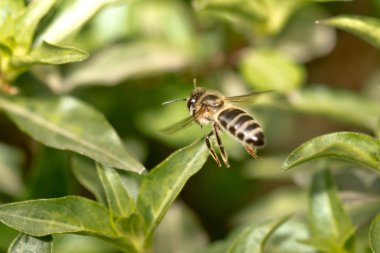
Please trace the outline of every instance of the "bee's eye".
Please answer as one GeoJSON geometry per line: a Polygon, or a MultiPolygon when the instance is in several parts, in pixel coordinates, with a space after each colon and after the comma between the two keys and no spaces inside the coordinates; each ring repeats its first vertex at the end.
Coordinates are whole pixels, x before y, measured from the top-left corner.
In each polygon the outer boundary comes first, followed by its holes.
{"type": "Polygon", "coordinates": [[[188,101],[187,106],[189,110],[190,108],[190,107],[198,100],[194,97],[189,100],[188,101]]]}

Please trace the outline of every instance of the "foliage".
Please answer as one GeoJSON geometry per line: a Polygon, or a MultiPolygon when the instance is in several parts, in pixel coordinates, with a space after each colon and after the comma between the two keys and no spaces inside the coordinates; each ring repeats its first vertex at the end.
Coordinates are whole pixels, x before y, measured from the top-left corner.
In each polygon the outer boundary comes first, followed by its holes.
{"type": "MultiPolygon", "coordinates": [[[[322,0],[262,0],[156,1],[98,0],[90,4],[85,0],[6,0],[0,2],[0,155],[0,251],[17,252],[75,252],[212,252],[327,253],[380,252],[380,202],[379,198],[380,144],[380,112],[378,75],[362,78],[359,92],[310,81],[309,72],[313,67],[312,61],[329,55],[335,45],[335,27],[349,32],[370,43],[377,51],[380,47],[380,21],[375,17],[342,14],[330,18],[334,9],[322,0]],[[158,131],[186,115],[186,107],[180,103],[158,107],[164,100],[186,97],[191,89],[190,81],[195,77],[209,88],[219,89],[228,95],[236,95],[247,90],[276,90],[256,98],[253,107],[268,139],[268,146],[259,152],[261,160],[251,160],[237,141],[223,137],[233,169],[215,169],[216,165],[211,161],[207,164],[208,151],[198,129],[191,127],[173,136],[164,135],[158,131]],[[326,122],[334,125],[329,129],[323,128],[326,122]],[[175,202],[179,195],[183,202],[175,202]]],[[[354,75],[333,70],[330,75],[354,75]]],[[[337,5],[344,6],[346,1],[341,0],[337,5]]]]}

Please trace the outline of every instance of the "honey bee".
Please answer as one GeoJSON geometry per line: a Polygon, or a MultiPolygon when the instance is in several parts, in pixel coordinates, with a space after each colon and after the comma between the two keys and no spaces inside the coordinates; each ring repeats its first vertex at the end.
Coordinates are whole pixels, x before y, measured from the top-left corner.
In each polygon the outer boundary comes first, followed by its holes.
{"type": "Polygon", "coordinates": [[[196,82],[194,79],[194,88],[190,95],[186,98],[176,99],[162,103],[167,104],[178,101],[186,101],[190,116],[182,120],[163,130],[165,133],[172,133],[182,129],[190,125],[195,122],[201,126],[211,124],[212,129],[205,137],[205,143],[216,163],[221,167],[222,165],[211,143],[210,139],[214,136],[222,159],[227,168],[229,167],[228,156],[220,137],[220,132],[224,131],[243,144],[248,153],[254,158],[259,158],[256,154],[256,149],[264,146],[265,142],[265,137],[262,129],[258,122],[246,111],[235,104],[247,102],[255,96],[259,94],[270,92],[270,90],[253,92],[245,95],[239,96],[227,97],[220,92],[215,90],[210,90],[200,87],[196,87],[196,82]]]}

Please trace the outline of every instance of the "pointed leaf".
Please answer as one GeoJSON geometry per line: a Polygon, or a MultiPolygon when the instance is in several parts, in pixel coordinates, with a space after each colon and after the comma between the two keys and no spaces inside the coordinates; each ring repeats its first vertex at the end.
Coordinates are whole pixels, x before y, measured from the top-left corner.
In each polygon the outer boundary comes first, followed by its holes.
{"type": "Polygon", "coordinates": [[[15,57],[12,59],[12,63],[14,66],[18,66],[34,64],[63,64],[73,62],[82,61],[88,57],[87,53],[76,48],[59,46],[48,43],[44,41],[42,44],[32,50],[29,55],[24,56],[20,57],[15,57]]]}
{"type": "Polygon", "coordinates": [[[286,170],[293,167],[311,160],[322,158],[337,158],[350,161],[358,164],[364,166],[380,171],[380,144],[378,140],[368,135],[351,132],[336,132],[338,133],[327,134],[317,137],[304,143],[293,151],[286,159],[282,165],[282,169],[286,170]]]}
{"type": "Polygon", "coordinates": [[[146,234],[150,234],[162,219],[164,215],[179,193],[189,178],[201,169],[203,165],[206,161],[208,156],[208,151],[202,139],[184,148],[180,149],[171,155],[152,170],[143,179],[138,198],[137,205],[138,212],[144,217],[146,224],[146,234]]]}
{"type": "Polygon", "coordinates": [[[371,223],[369,234],[369,238],[370,246],[372,250],[373,253],[380,253],[380,215],[377,215],[376,217],[371,223]]]}
{"type": "Polygon", "coordinates": [[[309,218],[311,230],[311,243],[320,249],[329,249],[329,252],[336,252],[331,250],[343,249],[350,238],[354,233],[355,229],[350,218],[344,209],[342,204],[337,195],[337,191],[330,174],[328,170],[323,170],[318,172],[317,172],[313,178],[309,195],[309,218]]]}
{"type": "Polygon", "coordinates": [[[104,193],[103,187],[99,178],[97,172],[94,161],[90,162],[85,160],[85,159],[78,156],[74,156],[71,160],[71,166],[74,174],[78,181],[89,191],[96,197],[97,201],[101,202],[102,204],[107,205],[107,201],[105,191],[104,193]]]}
{"type": "Polygon", "coordinates": [[[27,252],[30,253],[52,253],[53,251],[53,242],[52,237],[51,235],[43,237],[36,237],[29,235],[24,234],[20,233],[15,239],[8,250],[8,253],[23,253],[27,252]]]}
{"type": "Polygon", "coordinates": [[[25,11],[22,15],[21,14],[16,22],[16,28],[17,42],[27,50],[28,50],[30,46],[38,24],[40,21],[49,11],[58,0],[34,0],[26,7],[25,11]]]}
{"type": "Polygon", "coordinates": [[[93,1],[89,4],[88,0],[75,0],[77,1],[72,1],[64,7],[57,17],[53,20],[47,28],[37,39],[37,43],[41,43],[43,41],[48,41],[52,43],[58,43],[60,42],[77,31],[102,8],[106,5],[118,1],[116,0],[101,0],[93,1]]]}
{"type": "Polygon", "coordinates": [[[354,15],[342,15],[325,20],[319,22],[319,23],[328,25],[336,27],[352,33],[373,45],[378,49],[380,49],[380,19],[370,17],[354,15]]]}
{"type": "Polygon", "coordinates": [[[129,195],[125,187],[124,187],[120,176],[116,170],[112,168],[97,163],[97,169],[98,175],[103,186],[107,201],[108,207],[117,215],[123,217],[127,217],[134,211],[135,207],[135,201],[129,195]]]}
{"type": "Polygon", "coordinates": [[[74,233],[98,235],[109,237],[115,237],[117,236],[110,219],[110,212],[103,206],[98,203],[85,198],[73,196],[69,196],[61,198],[32,200],[7,204],[0,206],[0,221],[8,226],[25,233],[36,236],[43,236],[56,233],[74,233]]]}
{"type": "Polygon", "coordinates": [[[242,229],[242,231],[235,235],[233,240],[231,241],[227,251],[229,253],[264,253],[264,247],[266,242],[272,233],[282,224],[289,218],[288,216],[283,218],[272,220],[267,221],[260,224],[255,224],[242,229]]]}
{"type": "Polygon", "coordinates": [[[116,132],[104,117],[104,116],[88,105],[72,97],[59,97],[47,99],[34,99],[23,97],[17,97],[0,96],[0,106],[21,129],[31,136],[45,145],[59,149],[70,150],[87,156],[95,160],[117,168],[128,170],[140,173],[144,171],[144,167],[130,155],[128,154],[116,132]]]}

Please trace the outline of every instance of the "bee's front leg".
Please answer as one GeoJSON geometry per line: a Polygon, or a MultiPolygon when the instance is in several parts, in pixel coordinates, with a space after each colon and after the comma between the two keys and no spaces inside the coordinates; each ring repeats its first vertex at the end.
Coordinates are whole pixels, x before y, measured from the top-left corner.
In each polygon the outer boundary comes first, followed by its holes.
{"type": "Polygon", "coordinates": [[[213,135],[214,133],[212,130],[210,133],[206,135],[205,140],[206,145],[209,150],[211,155],[218,165],[220,168],[221,166],[221,164],[216,154],[214,149],[211,144],[210,139],[213,135]]]}

